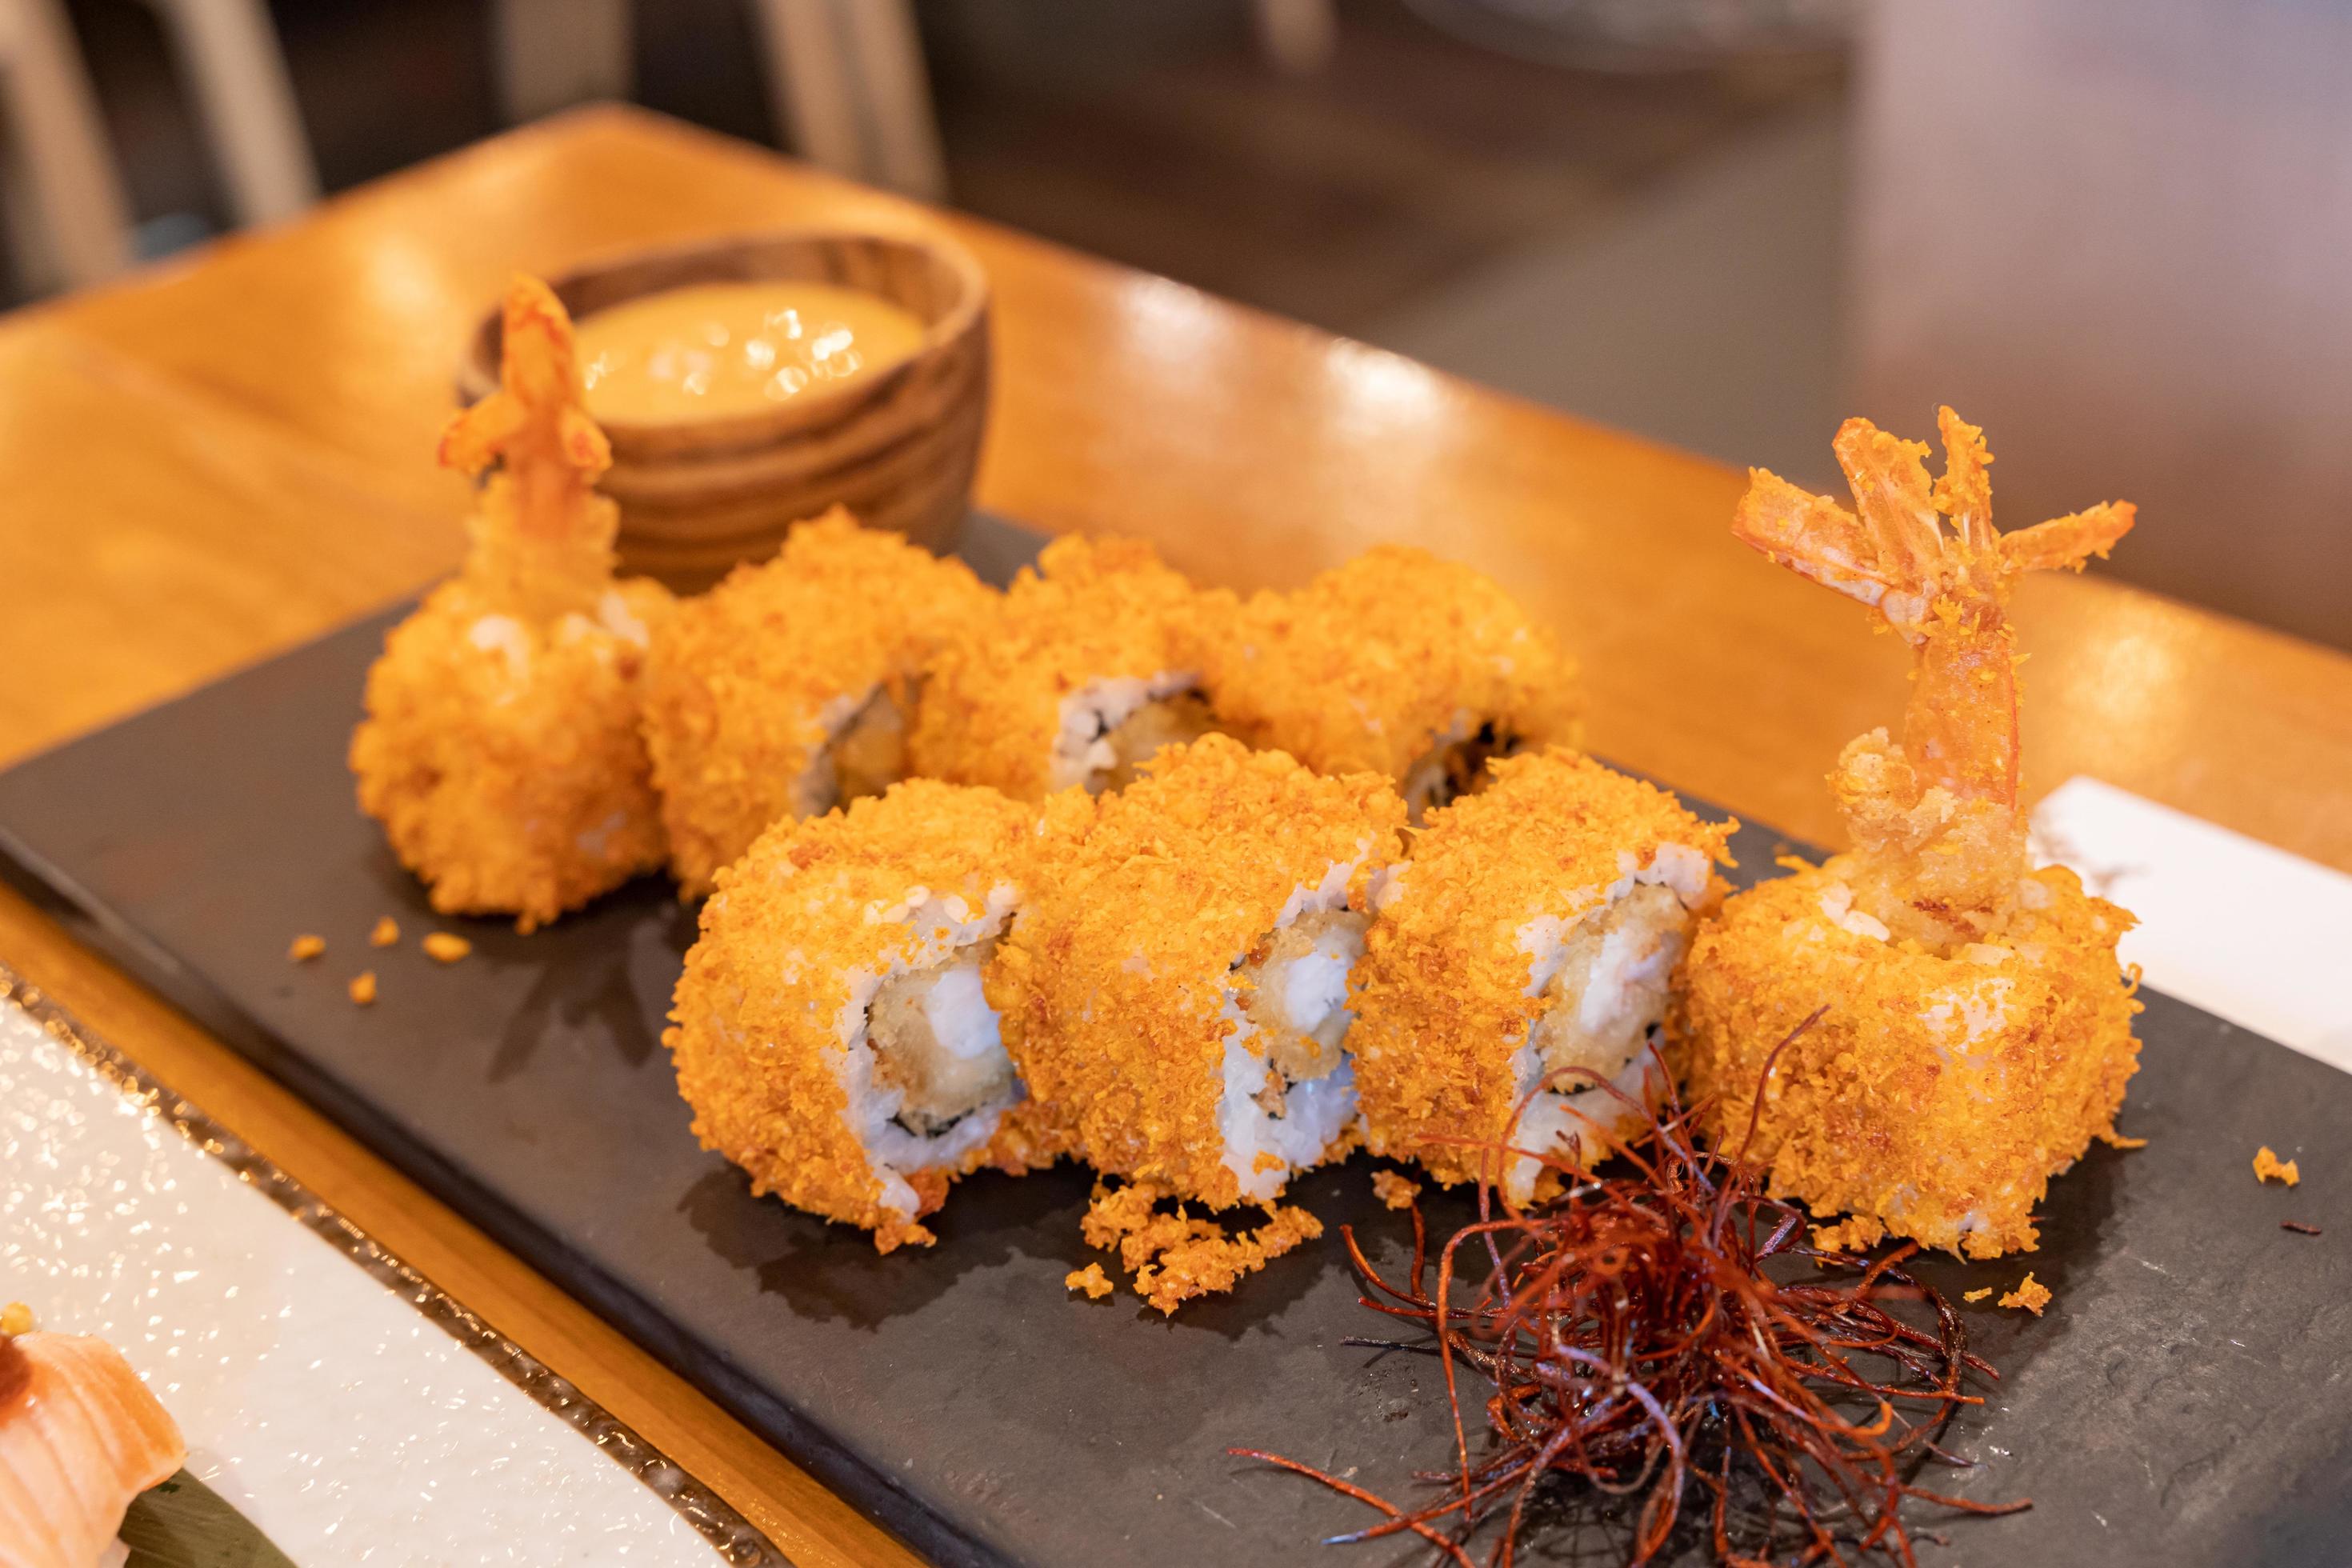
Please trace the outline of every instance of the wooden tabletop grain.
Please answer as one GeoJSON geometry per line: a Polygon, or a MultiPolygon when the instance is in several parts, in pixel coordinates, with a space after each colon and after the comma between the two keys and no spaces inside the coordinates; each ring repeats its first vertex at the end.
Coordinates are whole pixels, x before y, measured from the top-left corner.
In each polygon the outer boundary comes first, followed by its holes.
{"type": "MultiPolygon", "coordinates": [[[[1710,463],[1496,395],[1402,359],[971,220],[932,213],[649,115],[604,108],[546,121],[353,193],[285,227],[225,241],[123,284],[0,321],[0,765],[309,637],[449,571],[458,556],[466,490],[430,459],[466,331],[514,269],[549,270],[642,244],[801,224],[944,225],[978,254],[995,288],[999,381],[977,500],[1036,525],[1140,532],[1202,579],[1242,586],[1290,584],[1379,540],[1410,540],[1491,571],[1558,627],[1586,665],[1595,751],[1798,835],[1835,839],[1822,774],[1847,737],[1900,715],[1906,660],[1857,608],[1770,567],[1727,535],[1741,477],[1710,463]]],[[[2352,870],[2352,658],[2092,577],[2032,578],[2019,590],[2029,792],[2087,773],[2328,864],[2352,870]]],[[[599,1321],[15,897],[0,892],[0,954],[538,1356],[709,1481],[804,1564],[867,1561],[897,1552],[869,1524],[599,1321]]]]}

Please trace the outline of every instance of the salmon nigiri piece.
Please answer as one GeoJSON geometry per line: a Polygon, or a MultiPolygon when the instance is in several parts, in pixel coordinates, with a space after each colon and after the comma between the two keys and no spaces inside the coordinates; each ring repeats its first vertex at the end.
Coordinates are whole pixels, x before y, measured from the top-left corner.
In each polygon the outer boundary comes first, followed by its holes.
{"type": "Polygon", "coordinates": [[[92,1568],[114,1541],[131,1500],[180,1470],[186,1459],[185,1441],[171,1416],[115,1348],[95,1338],[37,1331],[0,1338],[0,1568],[92,1568]]]}

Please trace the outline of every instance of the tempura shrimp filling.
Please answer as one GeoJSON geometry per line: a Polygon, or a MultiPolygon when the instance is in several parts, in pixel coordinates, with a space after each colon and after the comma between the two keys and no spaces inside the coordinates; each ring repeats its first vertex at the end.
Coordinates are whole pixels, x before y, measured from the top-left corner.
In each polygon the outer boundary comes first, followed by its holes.
{"type": "Polygon", "coordinates": [[[924,888],[910,889],[899,905],[867,911],[875,923],[905,925],[920,933],[911,953],[882,973],[856,976],[843,1017],[837,1073],[848,1099],[849,1121],[882,1187],[883,1205],[913,1215],[919,1204],[904,1174],[955,1163],[992,1137],[1004,1113],[1026,1096],[1000,1037],[999,1018],[983,995],[981,974],[1012,914],[1015,896],[1008,886],[992,889],[986,910],[973,910],[961,896],[934,897],[924,888]]]}
{"type": "MultiPolygon", "coordinates": [[[[1708,887],[1709,861],[1700,851],[1670,844],[1660,847],[1648,866],[1634,868],[1630,855],[1620,858],[1627,870],[1599,904],[1571,922],[1543,916],[1522,930],[1519,946],[1531,956],[1527,994],[1544,1003],[1512,1061],[1516,1097],[1527,1106],[1509,1141],[1531,1154],[1591,1152],[1599,1139],[1635,1114],[1619,1095],[1642,1103],[1652,1068],[1648,1049],[1667,1011],[1673,971],[1688,945],[1695,907],[1708,887]]],[[[1539,1167],[1536,1159],[1515,1159],[1505,1183],[1514,1200],[1530,1196],[1539,1167]]]]}
{"type": "Polygon", "coordinates": [[[1110,678],[1089,682],[1064,700],[1049,779],[1055,790],[1083,785],[1090,794],[1114,793],[1134,781],[1141,765],[1166,746],[1195,741],[1219,729],[1195,671],[1165,671],[1150,678],[1110,678]]]}
{"type": "Polygon", "coordinates": [[[798,817],[820,816],[852,800],[879,795],[907,776],[906,717],[912,708],[915,691],[894,692],[889,684],[878,684],[857,696],[836,699],[819,717],[827,737],[817,755],[793,787],[793,811],[798,817]]]}
{"type": "Polygon", "coordinates": [[[1321,1162],[1355,1119],[1357,1100],[1352,1063],[1344,1046],[1353,1016],[1348,1006],[1348,976],[1363,952],[1370,916],[1348,909],[1346,889],[1355,864],[1336,864],[1318,887],[1298,889],[1265,938],[1234,962],[1223,1006],[1234,1030],[1226,1038],[1218,1121],[1225,1141],[1224,1163],[1236,1175],[1244,1198],[1263,1203],[1274,1197],[1292,1173],[1321,1162]]]}
{"type": "Polygon", "coordinates": [[[1445,732],[1432,737],[1432,747],[1411,765],[1400,785],[1412,825],[1421,826],[1427,814],[1462,796],[1475,793],[1488,780],[1487,763],[1493,760],[1516,754],[1523,741],[1507,723],[1492,719],[1474,724],[1465,718],[1445,732]]]}

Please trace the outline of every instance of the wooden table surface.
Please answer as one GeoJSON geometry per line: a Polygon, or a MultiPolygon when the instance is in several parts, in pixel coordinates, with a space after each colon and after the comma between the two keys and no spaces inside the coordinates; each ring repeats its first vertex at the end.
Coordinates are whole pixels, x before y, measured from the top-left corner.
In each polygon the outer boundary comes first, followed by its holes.
{"type": "MultiPolygon", "coordinates": [[[[1202,578],[1243,586],[1290,584],[1379,540],[1413,541],[1491,571],[1558,627],[1586,664],[1595,751],[1799,835],[1836,837],[1822,776],[1847,737],[1900,715],[1906,660],[1857,608],[1766,564],[1726,531],[1742,478],[1709,463],[1491,394],[1393,356],[970,220],[940,216],[649,115],[604,108],[546,121],[349,195],[286,227],[226,241],[120,285],[0,321],[0,765],[304,639],[448,572],[459,553],[465,488],[431,461],[464,334],[510,273],[691,236],[804,224],[946,225],[978,254],[995,287],[999,379],[978,501],[1037,525],[1140,532],[1202,578]]],[[[2334,866],[2352,870],[2352,658],[2090,577],[2028,580],[2015,604],[2026,666],[2026,784],[2034,794],[2084,772],[2334,866]]],[[[803,1564],[904,1557],[868,1523],[598,1321],[14,896],[0,892],[0,955],[524,1346],[710,1482],[803,1564]]]]}

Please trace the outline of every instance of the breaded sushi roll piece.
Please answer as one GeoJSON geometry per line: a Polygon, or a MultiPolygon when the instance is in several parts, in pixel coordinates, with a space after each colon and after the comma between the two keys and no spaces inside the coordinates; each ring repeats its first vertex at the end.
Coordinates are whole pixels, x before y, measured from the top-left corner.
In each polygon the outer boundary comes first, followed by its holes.
{"type": "Polygon", "coordinates": [[[2109,1137],[2137,1062],[2136,1002],[2115,950],[2133,919],[2061,869],[2032,870],[2020,798],[2018,650],[2005,605],[2017,576],[2102,557],[2135,523],[2129,503],[2109,503],[2003,535],[1993,525],[1983,432],[1940,409],[1945,472],[1930,482],[1925,447],[1849,419],[1833,442],[1860,514],[1758,469],[1734,519],[1734,535],[1783,565],[1864,603],[1911,647],[1914,678],[1899,741],[1880,729],[1848,743],[1830,781],[1853,847],[1851,852],[1736,895],[1694,944],[1678,1007],[1695,1089],[1711,1103],[1719,1135],[1741,1136],[1761,1093],[1751,1154],[1769,1163],[1773,1192],[1854,1217],[1851,1236],[1888,1232],[1979,1258],[2036,1247],[2032,1208],[2095,1137],[2109,1137]]]}
{"type": "Polygon", "coordinates": [[[660,864],[665,847],[649,763],[639,730],[641,673],[649,636],[673,606],[659,584],[614,579],[617,508],[592,488],[611,459],[603,434],[585,415],[570,320],[545,284],[522,277],[505,299],[501,389],[455,417],[441,438],[440,461],[472,475],[500,462],[478,496],[465,566],[394,630],[366,680],[365,716],[349,749],[362,810],[383,822],[394,854],[429,886],[434,909],[449,914],[512,914],[526,931],[660,864]]]}
{"type": "Polygon", "coordinates": [[[938,558],[891,531],[864,529],[837,507],[819,519],[794,526],[778,555],[762,563],[740,565],[705,595],[685,601],[655,636],[647,663],[644,722],[676,877],[689,897],[708,893],[717,870],[738,857],[774,821],[820,816],[840,803],[876,795],[907,774],[906,722],[926,659],[951,630],[986,616],[993,595],[961,562],[938,558]]]}
{"type": "Polygon", "coordinates": [[[1487,787],[1434,812],[1412,840],[1412,858],[1384,882],[1353,998],[1357,1079],[1370,1148],[1381,1155],[1417,1159],[1441,1182],[1495,1181],[1516,1202],[1549,1184],[1541,1157],[1592,1161],[1604,1152],[1607,1135],[1639,1119],[1655,1062],[1649,1050],[1670,1005],[1670,978],[1699,914],[1720,900],[1724,885],[1715,871],[1734,825],[1704,823],[1670,794],[1559,747],[1494,762],[1487,787]]]}
{"type": "Polygon", "coordinates": [[[1317,776],[1290,758],[1214,735],[1163,752],[1118,796],[1059,795],[1049,808],[1033,900],[1013,925],[987,979],[1013,1058],[1047,1121],[1076,1134],[1080,1152],[1099,1170],[1218,1208],[1273,1202],[1294,1173],[1344,1153],[1355,1140],[1356,1104],[1346,977],[1362,948],[1370,882],[1397,854],[1404,807],[1385,781],[1374,775],[1317,776]]]}
{"type": "Polygon", "coordinates": [[[920,1220],[939,1208],[956,1176],[990,1163],[1017,1170],[1050,1161],[1052,1150],[1027,1135],[1021,1114],[1024,1097],[980,976],[1023,895],[1021,868],[1034,843],[1035,812],[994,792],[913,780],[821,817],[779,822],[719,874],[677,991],[666,1037],[699,1140],[748,1172],[755,1192],[873,1232],[877,1250],[934,1240],[920,1220]]]}
{"type": "Polygon", "coordinates": [[[1499,584],[1475,570],[1410,547],[1384,544],[1319,575],[1294,594],[1262,592],[1246,602],[1213,647],[1207,689],[1221,724],[1253,745],[1285,751],[1320,773],[1375,772],[1394,780],[1417,822],[1429,810],[1479,786],[1488,759],[1579,738],[1577,665],[1499,584]]]}
{"type": "Polygon", "coordinates": [[[994,787],[1017,798],[1037,802],[1059,789],[1117,790],[1133,781],[1138,765],[1165,745],[1194,739],[1217,728],[1200,689],[1204,626],[1218,596],[1203,595],[1142,540],[1070,535],[1047,544],[1035,569],[1024,569],[991,616],[969,621],[934,659],[908,744],[915,773],[994,787]]]}

